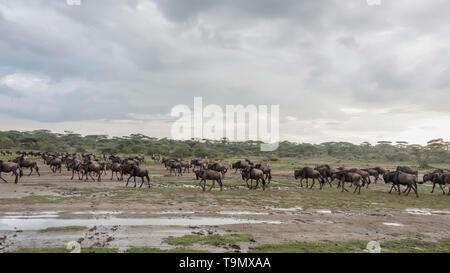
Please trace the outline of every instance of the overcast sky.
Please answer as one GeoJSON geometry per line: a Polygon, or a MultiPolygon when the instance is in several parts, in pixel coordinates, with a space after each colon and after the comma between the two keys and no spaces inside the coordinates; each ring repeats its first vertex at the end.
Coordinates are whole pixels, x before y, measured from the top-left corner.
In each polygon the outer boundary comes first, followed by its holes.
{"type": "Polygon", "coordinates": [[[366,0],[257,0],[155,0],[82,0],[79,6],[68,5],[65,0],[0,0],[0,130],[20,130],[49,129],[56,132],[71,130],[83,134],[106,134],[118,136],[140,133],[157,137],[170,137],[170,109],[179,103],[193,106],[193,96],[202,96],[205,104],[280,105],[280,138],[298,142],[320,143],[325,141],[374,142],[379,140],[404,141],[423,144],[430,139],[441,137],[448,139],[450,132],[450,0],[381,0],[381,5],[368,5],[366,0]]]}

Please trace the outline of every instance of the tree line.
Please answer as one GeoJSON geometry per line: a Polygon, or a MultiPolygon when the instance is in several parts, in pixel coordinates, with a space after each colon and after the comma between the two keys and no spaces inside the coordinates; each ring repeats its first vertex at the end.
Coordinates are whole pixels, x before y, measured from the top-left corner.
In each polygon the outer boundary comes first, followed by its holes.
{"type": "Polygon", "coordinates": [[[225,138],[219,141],[206,139],[198,140],[174,140],[166,138],[160,139],[139,134],[133,134],[121,137],[109,137],[105,135],[83,135],[70,132],[64,134],[54,133],[48,130],[22,131],[0,131],[0,150],[14,150],[53,152],[68,152],[110,154],[137,154],[150,155],[157,154],[182,158],[191,157],[227,158],[233,157],[260,156],[266,157],[270,160],[276,160],[281,157],[293,157],[305,159],[316,158],[331,158],[339,160],[381,161],[390,162],[417,162],[419,166],[426,167],[430,163],[450,163],[450,154],[448,150],[433,143],[423,147],[416,145],[409,148],[401,148],[385,143],[381,143],[372,146],[366,142],[362,145],[358,145],[347,142],[327,142],[319,144],[297,143],[286,141],[280,142],[278,149],[272,152],[260,152],[260,141],[251,141],[231,142],[225,138]]]}

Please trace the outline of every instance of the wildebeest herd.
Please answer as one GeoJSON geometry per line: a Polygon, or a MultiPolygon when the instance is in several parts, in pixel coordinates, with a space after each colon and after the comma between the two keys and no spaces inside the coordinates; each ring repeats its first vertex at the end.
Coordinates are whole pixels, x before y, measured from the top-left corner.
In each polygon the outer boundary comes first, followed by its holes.
{"type": "MultiPolygon", "coordinates": [[[[40,157],[53,173],[60,172],[63,167],[72,172],[71,181],[77,173],[78,180],[91,181],[99,181],[111,170],[111,176],[110,180],[114,180],[114,175],[118,181],[124,181],[124,175],[128,176],[125,186],[128,186],[130,179],[134,178],[134,187],[137,187],[136,178],[141,178],[140,188],[146,182],[150,188],[150,179],[149,170],[141,165],[146,160],[143,155],[123,157],[116,155],[104,155],[69,153],[30,152],[16,151],[17,158],[7,161],[0,160],[0,179],[7,183],[5,179],[1,177],[1,173],[13,173],[16,185],[23,174],[23,169],[30,169],[29,176],[35,171],[40,177],[38,162],[28,157],[40,157]]],[[[386,184],[392,184],[389,193],[395,190],[399,195],[403,192],[400,186],[404,186],[403,194],[408,195],[412,189],[418,198],[418,184],[429,182],[433,183],[432,194],[437,184],[445,195],[445,187],[450,187],[450,171],[445,169],[437,169],[424,175],[421,182],[418,178],[418,172],[406,166],[398,166],[393,172],[380,167],[357,169],[359,168],[338,167],[334,168],[326,164],[320,166],[299,168],[294,170],[294,178],[299,181],[299,185],[303,188],[303,181],[306,180],[306,188],[312,189],[317,182],[321,190],[326,184],[333,188],[333,182],[337,181],[336,188],[342,192],[347,191],[346,184],[354,188],[353,193],[360,193],[362,188],[369,188],[369,185],[383,179],[386,184]]],[[[192,172],[203,191],[206,191],[206,181],[212,181],[209,191],[218,183],[222,192],[223,186],[223,180],[229,169],[234,170],[235,174],[239,172],[248,189],[257,189],[260,182],[264,191],[272,179],[272,172],[268,163],[253,163],[250,159],[241,160],[231,163],[227,160],[214,161],[207,158],[195,158],[188,160],[177,158],[166,158],[159,155],[153,155],[152,160],[163,164],[169,175],[182,176],[192,172]]],[[[10,151],[0,151],[3,156],[14,154],[10,151]]],[[[450,195],[450,190],[446,195],[450,195]]]]}

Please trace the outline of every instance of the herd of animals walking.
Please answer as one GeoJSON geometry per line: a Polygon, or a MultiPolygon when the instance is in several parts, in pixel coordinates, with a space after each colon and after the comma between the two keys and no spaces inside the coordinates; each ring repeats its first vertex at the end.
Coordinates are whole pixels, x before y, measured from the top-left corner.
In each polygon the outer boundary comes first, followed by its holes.
{"type": "MultiPolygon", "coordinates": [[[[115,155],[104,155],[68,153],[31,152],[15,151],[16,158],[8,161],[0,161],[0,179],[8,183],[1,175],[3,173],[11,173],[15,178],[14,182],[16,185],[24,174],[22,169],[30,169],[29,176],[35,171],[40,177],[38,162],[30,157],[40,157],[53,173],[60,172],[63,167],[72,172],[71,181],[77,173],[78,180],[84,180],[101,181],[103,175],[110,171],[112,180],[122,181],[127,176],[126,187],[132,178],[136,188],[136,177],[141,179],[140,188],[146,183],[150,188],[150,179],[149,170],[142,166],[145,159],[144,155],[123,157],[115,155]]],[[[433,183],[432,194],[437,184],[445,195],[445,187],[449,188],[447,195],[450,195],[450,171],[445,169],[437,169],[423,175],[423,179],[419,181],[418,172],[406,166],[398,166],[393,172],[379,167],[359,169],[355,168],[340,167],[334,168],[326,164],[321,166],[299,168],[294,170],[294,179],[298,180],[301,188],[305,179],[307,188],[312,189],[317,182],[321,190],[327,184],[332,188],[333,182],[337,180],[337,187],[341,192],[348,191],[345,187],[347,182],[350,187],[354,187],[353,193],[360,193],[362,188],[369,188],[369,185],[383,179],[386,184],[392,184],[389,193],[395,190],[399,195],[403,192],[400,186],[404,186],[403,194],[408,195],[412,189],[418,198],[418,184],[429,182],[433,183]],[[312,181],[311,186],[308,181],[312,181]]],[[[190,160],[185,160],[177,158],[165,158],[159,155],[153,155],[152,160],[162,163],[171,176],[182,176],[192,172],[195,178],[200,181],[201,190],[206,191],[206,181],[212,181],[209,191],[218,183],[221,192],[223,188],[223,180],[229,170],[234,170],[235,174],[239,172],[248,189],[257,189],[260,182],[264,191],[272,179],[272,172],[268,163],[253,163],[249,159],[241,160],[231,163],[227,160],[213,161],[207,158],[194,158],[190,160]],[[252,185],[254,179],[256,184],[252,185]]],[[[9,156],[15,154],[10,151],[0,151],[0,155],[9,156]]]]}

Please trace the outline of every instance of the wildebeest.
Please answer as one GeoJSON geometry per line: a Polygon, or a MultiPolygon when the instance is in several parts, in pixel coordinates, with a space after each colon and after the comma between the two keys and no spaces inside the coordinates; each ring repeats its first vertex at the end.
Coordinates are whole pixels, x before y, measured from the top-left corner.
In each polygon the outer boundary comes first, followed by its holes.
{"type": "Polygon", "coordinates": [[[112,163],[108,163],[106,166],[106,170],[111,170],[112,174],[111,179],[112,181],[115,173],[118,181],[121,180],[118,175],[120,172],[121,174],[122,165],[119,163],[116,162],[112,163]]]}
{"type": "Polygon", "coordinates": [[[249,162],[247,161],[242,161],[240,160],[232,164],[232,169],[236,169],[235,174],[238,170],[242,170],[241,171],[251,166],[249,162]]]}
{"type": "Polygon", "coordinates": [[[30,172],[28,176],[32,176],[31,175],[34,169],[40,177],[39,168],[36,161],[29,159],[23,157],[25,156],[21,156],[11,161],[17,163],[18,163],[21,168],[29,168],[30,170],[30,172]]]}
{"type": "MultiPolygon", "coordinates": [[[[437,183],[443,192],[443,194],[445,194],[445,190],[444,190],[443,186],[450,185],[450,173],[446,172],[443,170],[435,170],[434,172],[425,174],[423,177],[423,181],[424,183],[429,181],[432,182],[433,186],[431,193],[433,193],[436,185],[437,183]]],[[[450,193],[450,188],[449,190],[449,195],[450,193]]]]}
{"type": "Polygon", "coordinates": [[[247,186],[249,189],[253,189],[253,179],[256,180],[256,185],[254,189],[257,189],[260,179],[262,183],[263,192],[265,189],[266,184],[264,172],[263,171],[252,166],[250,167],[248,167],[242,170],[242,179],[246,181],[247,186]],[[250,186],[248,185],[248,181],[250,178],[251,182],[250,186]]]}
{"type": "Polygon", "coordinates": [[[368,189],[370,182],[371,184],[370,175],[367,171],[366,171],[359,169],[355,168],[351,168],[351,169],[346,170],[353,173],[356,173],[360,175],[363,183],[363,187],[365,184],[368,189]]]}
{"type": "Polygon", "coordinates": [[[217,163],[212,163],[208,164],[207,168],[221,173],[223,178],[228,169],[220,163],[216,162],[217,163]]]}
{"type": "Polygon", "coordinates": [[[54,174],[59,169],[60,174],[61,173],[62,161],[62,159],[58,157],[56,158],[52,157],[46,162],[50,167],[50,168],[54,174]]]}
{"type": "Polygon", "coordinates": [[[150,179],[148,170],[142,167],[136,165],[132,165],[130,176],[127,181],[126,186],[128,185],[129,181],[133,176],[134,180],[134,187],[136,187],[136,177],[140,177],[142,181],[140,188],[141,188],[144,183],[144,178],[147,178],[148,188],[150,188],[150,179]]]}
{"type": "Polygon", "coordinates": [[[302,184],[303,179],[306,179],[306,188],[310,187],[309,186],[308,183],[308,179],[312,179],[313,183],[310,188],[311,190],[314,185],[317,178],[317,180],[319,180],[321,190],[323,187],[324,180],[322,179],[321,179],[319,171],[312,169],[314,168],[309,167],[305,167],[294,171],[294,176],[297,181],[298,177],[300,180],[300,186],[303,187],[303,182],[302,184]]]}
{"type": "Polygon", "coordinates": [[[80,168],[84,171],[83,172],[82,180],[85,174],[86,178],[85,179],[86,182],[88,179],[88,177],[89,175],[94,182],[96,180],[92,177],[92,173],[93,173],[97,174],[98,178],[98,180],[96,181],[100,182],[101,180],[102,170],[103,170],[101,165],[99,162],[95,161],[89,161],[85,163],[82,163],[80,168]]]}
{"type": "Polygon", "coordinates": [[[269,185],[272,178],[271,171],[269,165],[264,165],[260,163],[259,163],[255,165],[255,168],[262,170],[265,176],[265,180],[267,180],[267,185],[269,185]]]}
{"type": "Polygon", "coordinates": [[[72,171],[72,175],[71,180],[73,180],[75,172],[78,174],[78,179],[80,180],[83,178],[81,177],[80,176],[80,172],[84,171],[83,170],[81,167],[81,162],[80,160],[75,158],[67,162],[67,169],[72,171]]]}
{"type": "Polygon", "coordinates": [[[20,176],[21,178],[23,175],[23,173],[18,163],[12,162],[5,162],[1,160],[0,161],[0,179],[1,179],[6,183],[8,183],[5,179],[1,177],[1,173],[8,173],[12,172],[13,175],[15,175],[15,184],[17,184],[20,176]]]}
{"type": "Polygon", "coordinates": [[[222,191],[223,184],[222,183],[222,176],[220,172],[208,169],[203,169],[199,170],[195,170],[194,172],[196,173],[197,179],[201,177],[200,184],[204,192],[206,189],[206,181],[208,180],[212,180],[212,184],[209,190],[210,192],[214,185],[215,185],[215,181],[217,181],[220,187],[220,191],[222,191]],[[202,184],[203,181],[203,186],[202,184]]]}
{"type": "Polygon", "coordinates": [[[333,177],[338,179],[339,181],[338,188],[342,186],[342,188],[341,192],[349,190],[345,189],[345,184],[346,182],[350,183],[355,186],[355,189],[353,193],[356,193],[357,189],[359,195],[361,187],[365,184],[362,181],[362,177],[360,174],[346,170],[340,170],[342,171],[337,171],[333,173],[333,177]]]}
{"type": "Polygon", "coordinates": [[[390,190],[389,193],[391,193],[393,188],[397,187],[397,190],[399,195],[401,194],[400,185],[403,185],[407,187],[404,192],[404,193],[407,191],[406,195],[408,195],[412,188],[417,196],[415,197],[419,197],[418,193],[417,182],[417,176],[399,171],[391,171],[393,172],[388,172],[383,175],[383,180],[384,178],[385,183],[392,183],[393,185],[390,190]]]}
{"type": "Polygon", "coordinates": [[[374,177],[374,183],[376,184],[379,178],[380,173],[374,168],[364,168],[366,169],[361,169],[362,171],[366,171],[369,175],[374,177]]]}
{"type": "Polygon", "coordinates": [[[332,178],[333,169],[327,164],[325,164],[316,167],[313,169],[319,172],[321,177],[328,183],[329,183],[330,187],[332,187],[333,176],[332,178]]]}
{"type": "Polygon", "coordinates": [[[417,176],[418,176],[418,171],[415,171],[410,168],[411,167],[405,166],[398,166],[396,170],[404,173],[411,174],[417,176]]]}

